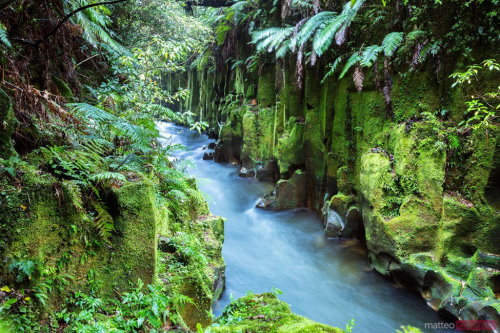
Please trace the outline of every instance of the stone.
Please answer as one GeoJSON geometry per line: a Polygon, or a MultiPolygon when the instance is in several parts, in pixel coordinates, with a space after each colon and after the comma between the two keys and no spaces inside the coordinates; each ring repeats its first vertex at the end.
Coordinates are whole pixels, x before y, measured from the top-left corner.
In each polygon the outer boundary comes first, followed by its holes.
{"type": "Polygon", "coordinates": [[[326,237],[331,238],[335,238],[340,237],[342,231],[344,227],[344,222],[343,222],[341,217],[335,210],[329,209],[328,210],[325,217],[325,233],[326,237]]]}
{"type": "Polygon", "coordinates": [[[214,149],[214,161],[218,163],[222,163],[227,161],[224,158],[223,146],[223,142],[221,141],[217,143],[215,148],[214,149]]]}
{"type": "Polygon", "coordinates": [[[254,170],[248,170],[247,168],[243,167],[242,167],[239,172],[239,177],[246,178],[254,178],[256,174],[254,170]]]}
{"type": "Polygon", "coordinates": [[[290,209],[302,207],[307,207],[307,177],[305,173],[297,169],[289,180],[280,180],[276,185],[276,199],[272,206],[278,209],[290,209]]]}
{"type": "Polygon", "coordinates": [[[215,149],[215,148],[217,144],[214,142],[212,142],[208,144],[207,147],[207,148],[212,150],[215,149]]]}
{"type": "Polygon", "coordinates": [[[203,160],[213,160],[214,158],[215,153],[213,152],[205,152],[203,155],[203,160]]]}

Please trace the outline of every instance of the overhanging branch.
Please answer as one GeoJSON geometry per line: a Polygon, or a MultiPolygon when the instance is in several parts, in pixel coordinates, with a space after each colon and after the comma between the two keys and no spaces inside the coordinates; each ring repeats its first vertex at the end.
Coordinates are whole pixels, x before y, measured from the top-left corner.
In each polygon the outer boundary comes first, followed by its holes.
{"type": "Polygon", "coordinates": [[[193,6],[212,7],[216,8],[233,6],[232,5],[236,2],[233,0],[188,0],[190,1],[185,1],[187,7],[189,8],[193,6]]]}

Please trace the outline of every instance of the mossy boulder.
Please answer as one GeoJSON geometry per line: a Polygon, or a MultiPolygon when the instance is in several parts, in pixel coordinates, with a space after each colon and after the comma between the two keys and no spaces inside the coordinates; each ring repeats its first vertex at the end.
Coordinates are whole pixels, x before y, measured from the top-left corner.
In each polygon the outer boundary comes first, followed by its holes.
{"type": "Polygon", "coordinates": [[[285,303],[281,301],[273,294],[269,293],[259,295],[251,294],[234,301],[225,309],[221,317],[217,318],[216,323],[206,329],[204,333],[209,333],[224,332],[228,333],[245,332],[257,332],[307,333],[318,333],[323,332],[340,333],[345,332],[341,329],[318,323],[304,317],[292,313],[289,306],[285,303]]]}
{"type": "Polygon", "coordinates": [[[297,169],[289,180],[279,180],[276,185],[276,195],[275,200],[272,205],[273,208],[282,209],[291,209],[301,207],[306,207],[307,203],[307,175],[303,172],[297,169]]]}

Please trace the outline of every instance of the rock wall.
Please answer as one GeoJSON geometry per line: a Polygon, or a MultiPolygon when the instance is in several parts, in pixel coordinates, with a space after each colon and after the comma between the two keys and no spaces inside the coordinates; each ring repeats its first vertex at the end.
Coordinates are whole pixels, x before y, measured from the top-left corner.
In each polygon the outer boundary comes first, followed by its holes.
{"type": "Polygon", "coordinates": [[[26,162],[18,160],[11,166],[14,173],[4,172],[3,167],[5,160],[0,159],[2,170],[0,177],[0,229],[1,233],[0,246],[0,285],[37,290],[45,285],[51,286],[46,315],[50,317],[52,311],[60,311],[69,292],[94,292],[102,296],[114,296],[116,292],[128,291],[131,283],[141,280],[146,284],[165,284],[171,295],[180,294],[193,298],[195,304],[186,306],[180,311],[186,326],[194,330],[198,322],[207,325],[211,323],[210,311],[212,301],[218,298],[222,290],[224,281],[224,264],[221,252],[224,233],[223,219],[210,215],[207,206],[193,180],[184,200],[168,205],[162,197],[166,195],[161,184],[165,182],[153,176],[127,173],[128,181],[110,187],[100,193],[100,203],[113,219],[114,229],[108,241],[102,238],[96,225],[96,213],[82,196],[82,191],[74,181],[58,179],[26,162]],[[180,231],[195,242],[194,254],[203,256],[206,261],[179,260],[185,244],[178,241],[180,231]],[[35,267],[28,279],[20,280],[20,274],[12,264],[17,262],[32,263],[35,267]],[[171,248],[165,246],[165,240],[179,243],[171,248]],[[183,269],[168,269],[179,264],[183,269]]]}
{"type": "MultiPolygon", "coordinates": [[[[450,88],[450,82],[438,81],[430,71],[411,72],[393,77],[391,109],[387,104],[369,76],[361,93],[356,90],[350,79],[321,81],[327,69],[321,64],[307,70],[303,90],[294,85],[292,61],[279,61],[263,65],[258,73],[246,73],[241,69],[211,72],[207,69],[189,71],[185,74],[190,82],[198,78],[199,90],[195,90],[186,106],[212,125],[219,135],[219,142],[215,150],[216,161],[241,164],[252,175],[262,173],[279,175],[274,197],[270,196],[261,201],[261,206],[279,208],[308,207],[324,214],[329,236],[358,237],[366,243],[373,268],[381,274],[394,278],[421,292],[433,308],[450,317],[463,319],[482,318],[499,320],[500,234],[499,208],[492,193],[497,193],[499,126],[470,131],[447,126],[463,119],[465,94],[450,88]],[[332,210],[338,211],[345,223],[339,226],[328,225],[328,212],[332,210]],[[440,118],[434,116],[438,110],[448,110],[447,116],[440,118]],[[450,148],[449,141],[457,139],[459,147],[450,148]]],[[[487,81],[485,85],[492,85],[494,80],[487,81]]]]}

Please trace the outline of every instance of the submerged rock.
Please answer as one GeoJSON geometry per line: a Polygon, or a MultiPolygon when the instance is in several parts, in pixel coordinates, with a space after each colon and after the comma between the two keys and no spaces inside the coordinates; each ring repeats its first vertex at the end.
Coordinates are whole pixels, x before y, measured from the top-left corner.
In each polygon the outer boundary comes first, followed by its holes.
{"type": "Polygon", "coordinates": [[[248,170],[247,168],[243,167],[242,167],[239,172],[239,177],[248,178],[254,178],[256,174],[255,171],[256,170],[248,170]]]}
{"type": "Polygon", "coordinates": [[[207,147],[209,149],[213,149],[211,150],[215,149],[216,145],[216,143],[214,142],[212,142],[208,144],[207,147]]]}
{"type": "Polygon", "coordinates": [[[205,152],[203,155],[203,160],[213,160],[214,158],[215,153],[213,152],[205,152]]]}

